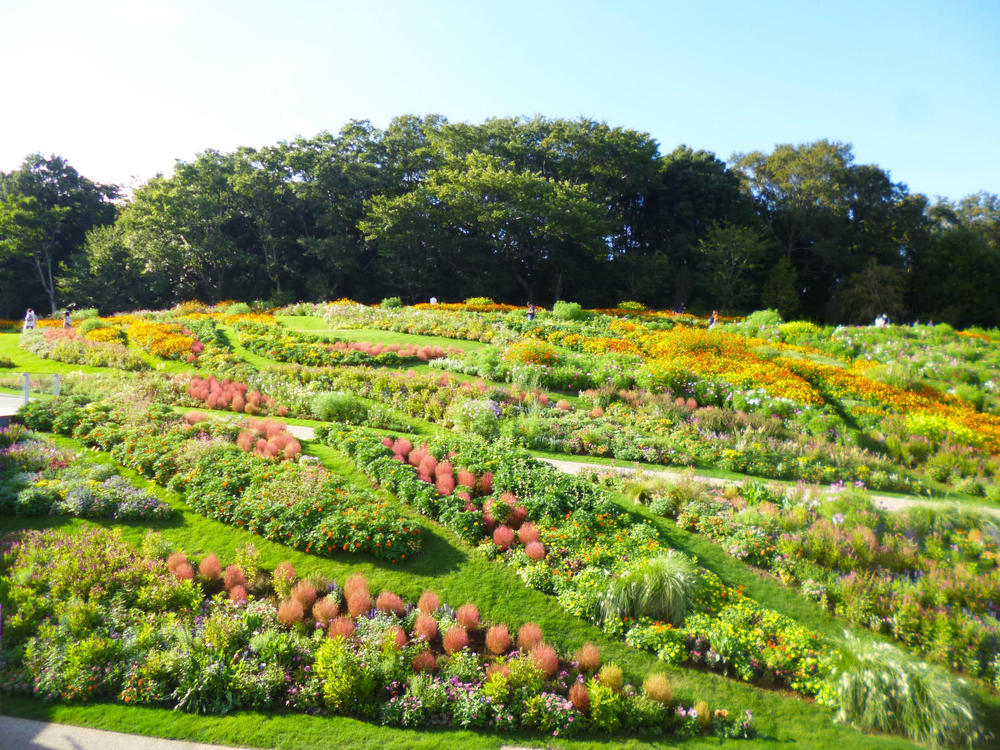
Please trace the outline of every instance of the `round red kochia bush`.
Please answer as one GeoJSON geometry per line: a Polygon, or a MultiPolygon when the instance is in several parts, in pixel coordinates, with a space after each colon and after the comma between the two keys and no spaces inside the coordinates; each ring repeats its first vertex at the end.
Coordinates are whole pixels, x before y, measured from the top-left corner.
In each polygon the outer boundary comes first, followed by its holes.
{"type": "Polygon", "coordinates": [[[520,527],[517,535],[519,540],[523,545],[527,545],[531,543],[539,540],[539,531],[533,522],[525,522],[520,527]]]}
{"type": "Polygon", "coordinates": [[[440,600],[438,596],[435,592],[426,589],[421,595],[418,601],[418,608],[422,612],[429,614],[433,613],[440,605],[440,600]]]}
{"type": "Polygon", "coordinates": [[[489,651],[498,656],[504,654],[511,647],[511,638],[507,626],[503,624],[499,624],[491,627],[487,630],[486,637],[486,645],[489,651]]]}
{"type": "Polygon", "coordinates": [[[433,640],[438,635],[438,627],[436,622],[433,617],[425,613],[421,612],[417,617],[414,623],[413,632],[414,638],[429,641],[433,640]]]}
{"type": "Polygon", "coordinates": [[[436,672],[437,668],[437,661],[433,653],[428,650],[424,650],[415,655],[412,662],[412,666],[415,672],[419,673],[423,672],[432,673],[436,672]]]}
{"type": "Polygon", "coordinates": [[[515,538],[514,531],[509,527],[505,525],[501,525],[494,530],[493,535],[494,543],[502,550],[507,550],[513,545],[515,538]]]}
{"type": "Polygon", "coordinates": [[[215,553],[208,553],[202,560],[199,565],[199,573],[208,580],[216,580],[221,577],[222,571],[221,565],[219,560],[215,553]]]}
{"type": "Polygon", "coordinates": [[[575,659],[582,670],[593,672],[599,669],[602,663],[600,652],[596,645],[590,642],[587,642],[579,648],[575,654],[575,659]]]}
{"type": "Polygon", "coordinates": [[[228,565],[225,571],[224,580],[224,584],[226,591],[231,590],[234,586],[239,585],[246,586],[247,582],[246,578],[242,570],[237,565],[228,565]]]}
{"type": "Polygon", "coordinates": [[[317,592],[315,587],[310,581],[302,580],[295,584],[291,591],[291,597],[300,603],[305,611],[310,609],[317,598],[317,592]]]}
{"type": "Polygon", "coordinates": [[[357,617],[371,609],[371,596],[359,591],[347,599],[347,603],[348,611],[352,617],[357,617]]]}
{"type": "Polygon", "coordinates": [[[304,617],[304,610],[301,602],[295,599],[289,599],[281,602],[278,609],[278,618],[281,623],[289,627],[302,621],[304,617]]]}
{"type": "Polygon", "coordinates": [[[354,632],[356,627],[354,621],[349,616],[340,616],[330,622],[328,633],[330,638],[339,637],[349,638],[354,632]]]}
{"type": "Polygon", "coordinates": [[[523,651],[528,651],[543,640],[543,636],[542,629],[535,622],[529,622],[521,626],[518,631],[517,641],[519,648],[523,651]]]}
{"type": "Polygon", "coordinates": [[[234,604],[244,604],[247,600],[247,593],[245,587],[241,585],[236,585],[229,592],[229,599],[234,604]]]}
{"type": "Polygon", "coordinates": [[[462,650],[468,646],[468,635],[466,629],[460,625],[454,625],[444,634],[443,643],[445,652],[450,655],[462,650]]]}
{"type": "Polygon", "coordinates": [[[173,571],[174,576],[181,580],[190,580],[194,578],[194,568],[187,562],[183,562],[175,567],[173,571]]]}
{"type": "Polygon", "coordinates": [[[584,683],[580,682],[576,682],[570,687],[568,695],[569,699],[577,710],[585,714],[589,712],[590,706],[589,694],[584,683]]]}
{"type": "Polygon", "coordinates": [[[470,602],[466,602],[456,611],[456,621],[467,630],[473,630],[479,627],[480,617],[477,607],[470,602]]]}
{"type": "Polygon", "coordinates": [[[360,574],[353,574],[346,579],[344,587],[344,598],[348,599],[358,593],[362,593],[366,596],[370,597],[370,591],[365,577],[360,574]]]}
{"type": "Polygon", "coordinates": [[[559,664],[558,657],[554,649],[546,643],[542,642],[534,646],[530,652],[530,657],[534,663],[544,675],[546,679],[551,678],[557,670],[559,664]]]}
{"type": "Polygon", "coordinates": [[[181,552],[173,552],[167,559],[167,568],[169,572],[174,573],[176,568],[180,565],[188,562],[185,554],[181,552]]]}
{"type": "Polygon", "coordinates": [[[377,598],[375,605],[380,612],[401,616],[405,611],[405,604],[399,596],[392,592],[386,591],[382,591],[377,598]]]}
{"type": "Polygon", "coordinates": [[[546,550],[543,544],[538,541],[534,541],[525,546],[525,553],[531,560],[536,561],[543,559],[546,554],[546,550]]]}
{"type": "Polygon", "coordinates": [[[338,602],[329,597],[324,597],[317,600],[312,607],[312,614],[315,620],[320,624],[325,627],[338,615],[339,607],[338,602]]]}

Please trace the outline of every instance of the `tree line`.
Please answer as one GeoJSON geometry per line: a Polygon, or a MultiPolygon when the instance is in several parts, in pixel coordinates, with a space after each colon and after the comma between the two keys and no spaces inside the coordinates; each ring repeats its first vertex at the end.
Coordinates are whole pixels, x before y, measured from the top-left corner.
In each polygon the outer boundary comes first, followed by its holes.
{"type": "Polygon", "coordinates": [[[633,299],[652,307],[735,313],[771,306],[786,316],[829,322],[865,322],[884,312],[896,320],[918,319],[994,327],[1000,320],[1000,198],[982,192],[954,202],[912,193],[878,166],[856,164],[849,145],[825,140],[720,158],[683,145],[664,155],[650,134],[588,120],[493,118],[480,124],[452,123],[439,115],[396,117],[385,130],[354,120],[339,130],[264,147],[205,152],[140,186],[127,201],[118,188],[89,181],[59,157],[28,156],[20,168],[0,175],[0,315],[13,318],[29,306],[53,310],[69,302],[109,311],[168,305],[184,299],[264,299],[279,303],[347,297],[369,302],[400,295],[406,302],[488,296],[500,301],[548,305],[561,298],[600,308],[633,299]]]}

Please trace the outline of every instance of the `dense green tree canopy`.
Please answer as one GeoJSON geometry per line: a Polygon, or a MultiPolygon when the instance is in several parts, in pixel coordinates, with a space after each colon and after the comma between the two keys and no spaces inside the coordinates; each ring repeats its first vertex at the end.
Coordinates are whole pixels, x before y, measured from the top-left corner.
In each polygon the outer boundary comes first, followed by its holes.
{"type": "Polygon", "coordinates": [[[632,298],[652,306],[740,312],[766,306],[819,321],[865,321],[884,311],[895,318],[931,318],[961,325],[996,325],[1000,316],[1000,198],[986,193],[931,204],[875,165],[856,164],[850,145],[824,140],[733,156],[728,163],[705,151],[680,146],[665,154],[649,134],[588,119],[494,118],[478,124],[449,122],[441,115],[403,115],[382,130],[365,121],[351,121],[339,131],[226,153],[209,150],[140,186],[130,201],[116,208],[116,190],[87,181],[60,158],[29,157],[20,170],[0,176],[0,288],[4,315],[20,314],[26,304],[53,306],[70,300],[104,309],[165,304],[182,299],[264,298],[277,303],[348,296],[368,302],[398,294],[408,301],[489,296],[505,301],[549,304],[560,297],[599,307],[632,298]]]}

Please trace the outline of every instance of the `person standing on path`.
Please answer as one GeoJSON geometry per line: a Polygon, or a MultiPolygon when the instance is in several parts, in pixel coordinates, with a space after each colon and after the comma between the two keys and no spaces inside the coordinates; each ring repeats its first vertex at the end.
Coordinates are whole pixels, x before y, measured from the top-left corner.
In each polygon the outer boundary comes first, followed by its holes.
{"type": "Polygon", "coordinates": [[[36,329],[37,325],[37,316],[32,308],[28,308],[25,316],[24,323],[24,330],[32,330],[36,329]]]}
{"type": "Polygon", "coordinates": [[[64,313],[63,318],[63,322],[62,326],[64,329],[68,329],[72,328],[72,324],[70,311],[67,309],[64,313]]]}

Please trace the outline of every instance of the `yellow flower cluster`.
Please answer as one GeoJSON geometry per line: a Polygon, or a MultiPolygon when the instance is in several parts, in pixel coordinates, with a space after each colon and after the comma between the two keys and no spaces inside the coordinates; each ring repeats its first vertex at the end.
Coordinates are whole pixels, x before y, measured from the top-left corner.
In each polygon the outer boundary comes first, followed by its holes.
{"type": "Polygon", "coordinates": [[[151,354],[168,359],[182,359],[192,352],[192,347],[195,341],[194,337],[183,333],[178,325],[167,323],[159,323],[141,319],[137,319],[129,326],[129,335],[136,344],[151,354]]]}
{"type": "Polygon", "coordinates": [[[111,326],[91,330],[84,334],[84,339],[91,341],[104,343],[109,342],[125,343],[127,339],[125,332],[120,328],[111,326]]]}

